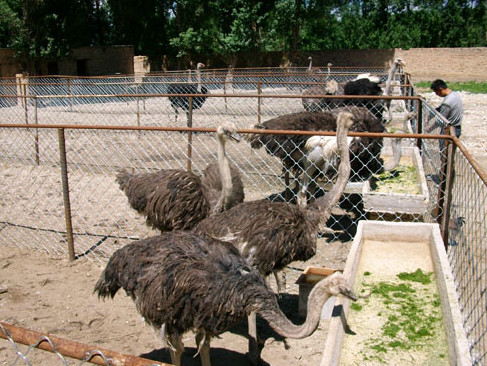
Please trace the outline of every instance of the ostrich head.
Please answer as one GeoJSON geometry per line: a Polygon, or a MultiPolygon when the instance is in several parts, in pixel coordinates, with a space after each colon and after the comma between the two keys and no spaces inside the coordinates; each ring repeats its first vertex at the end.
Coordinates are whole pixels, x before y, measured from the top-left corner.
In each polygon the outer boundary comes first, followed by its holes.
{"type": "Polygon", "coordinates": [[[337,81],[335,80],[330,80],[326,82],[325,87],[325,91],[327,94],[334,95],[338,94],[338,92],[339,86],[337,81]]]}
{"type": "Polygon", "coordinates": [[[406,64],[402,58],[396,58],[394,61],[394,65],[396,65],[396,67],[405,67],[406,65],[406,64]]]}
{"type": "Polygon", "coordinates": [[[326,292],[330,296],[335,296],[342,295],[356,302],[357,297],[353,291],[347,279],[344,275],[339,272],[336,272],[331,275],[320,281],[315,287],[317,287],[317,291],[322,291],[326,292]]]}
{"type": "Polygon", "coordinates": [[[219,139],[224,141],[230,139],[231,139],[237,142],[240,142],[241,138],[241,136],[237,131],[236,127],[234,123],[229,121],[224,121],[217,129],[217,134],[219,139]]]}
{"type": "Polygon", "coordinates": [[[307,307],[307,316],[305,322],[298,326],[291,323],[280,310],[277,306],[270,309],[263,309],[259,312],[262,317],[267,320],[270,326],[278,333],[288,338],[301,339],[309,336],[315,331],[319,324],[322,308],[326,301],[332,296],[342,295],[351,300],[356,301],[357,297],[354,293],[350,284],[345,276],[338,272],[335,273],[322,280],[315,285],[309,295],[307,307]]]}

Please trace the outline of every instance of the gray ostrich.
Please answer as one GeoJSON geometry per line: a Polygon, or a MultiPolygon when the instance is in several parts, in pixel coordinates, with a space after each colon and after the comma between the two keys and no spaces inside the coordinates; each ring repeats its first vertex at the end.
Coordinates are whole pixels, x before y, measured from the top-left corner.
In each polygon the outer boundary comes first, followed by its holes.
{"type": "Polygon", "coordinates": [[[181,231],[174,231],[125,245],[113,254],[95,286],[94,292],[101,298],[114,297],[119,289],[123,288],[134,301],[138,311],[149,325],[161,331],[161,335],[170,348],[171,362],[175,365],[181,365],[181,356],[184,350],[182,339],[183,334],[190,330],[195,332],[196,343],[203,366],[210,366],[210,340],[236,324],[249,313],[259,313],[277,333],[285,337],[301,339],[311,335],[318,326],[323,305],[330,296],[343,295],[353,300],[357,299],[348,281],[342,274],[336,273],[319,282],[309,295],[307,318],[303,325],[294,325],[282,312],[272,291],[267,287],[263,278],[255,269],[251,268],[235,248],[225,243],[189,232],[181,231]]]}
{"type": "Polygon", "coordinates": [[[201,177],[190,171],[171,169],[166,169],[153,173],[132,174],[125,170],[119,173],[116,179],[120,188],[127,196],[130,206],[145,217],[147,225],[161,231],[168,231],[176,229],[189,230],[197,223],[211,214],[225,210],[244,200],[244,189],[240,174],[235,166],[231,165],[226,154],[225,146],[228,139],[240,141],[240,136],[236,131],[235,125],[230,122],[226,122],[217,128],[218,152],[218,162],[209,164],[204,171],[201,177]]]}
{"type": "MultiPolygon", "coordinates": [[[[350,173],[350,162],[347,139],[347,131],[352,125],[354,116],[347,112],[340,112],[337,117],[337,142],[341,160],[338,170],[338,176],[334,185],[324,196],[320,197],[306,207],[280,202],[272,202],[268,200],[263,200],[244,202],[220,214],[215,215],[202,221],[195,227],[194,231],[229,243],[236,247],[251,266],[257,269],[264,277],[273,273],[278,281],[278,288],[280,288],[277,272],[283,269],[291,262],[308,260],[316,254],[317,235],[329,218],[332,210],[338,202],[348,181],[350,173]]],[[[256,355],[258,347],[255,312],[249,316],[249,344],[250,354],[256,355]]]]}

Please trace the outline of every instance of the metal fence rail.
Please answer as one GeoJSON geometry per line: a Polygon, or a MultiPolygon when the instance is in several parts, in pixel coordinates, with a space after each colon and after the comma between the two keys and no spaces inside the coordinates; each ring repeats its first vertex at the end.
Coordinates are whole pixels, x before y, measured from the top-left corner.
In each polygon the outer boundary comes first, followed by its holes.
{"type": "MultiPolygon", "coordinates": [[[[176,118],[166,95],[106,95],[102,98],[120,98],[114,103],[95,102],[60,105],[47,105],[43,108],[36,108],[37,99],[50,99],[46,96],[20,97],[22,106],[0,108],[0,161],[2,165],[0,176],[0,245],[17,246],[32,249],[32,243],[53,255],[69,255],[70,235],[73,243],[73,256],[104,262],[119,247],[133,240],[153,234],[143,221],[128,205],[127,200],[115,182],[115,174],[124,167],[136,172],[148,172],[166,168],[190,169],[200,174],[205,166],[216,159],[216,142],[214,131],[223,118],[233,120],[244,135],[257,132],[246,130],[252,125],[283,114],[303,111],[300,94],[252,94],[211,94],[201,109],[188,114],[182,113],[176,118]],[[69,209],[66,210],[66,194],[69,194],[69,209]],[[188,134],[193,138],[188,146],[188,134]],[[137,118],[137,102],[140,109],[137,118]],[[69,216],[71,228],[66,222],[69,216]]],[[[390,98],[394,115],[399,120],[408,110],[417,113],[408,125],[407,134],[383,134],[367,135],[382,140],[387,150],[393,137],[403,137],[403,147],[419,152],[428,196],[424,211],[416,213],[390,212],[364,208],[363,195],[364,182],[349,185],[341,203],[328,222],[326,235],[332,240],[351,240],[357,221],[363,219],[439,222],[455,278],[459,299],[475,365],[486,364],[486,334],[485,302],[486,268],[485,260],[487,189],[486,179],[457,139],[438,135],[440,127],[428,128],[441,116],[421,99],[415,96],[390,98]]],[[[247,201],[268,197],[284,199],[286,190],[285,172],[280,160],[262,149],[254,150],[245,142],[227,145],[229,157],[243,175],[247,201]]],[[[326,190],[327,180],[314,178],[319,186],[326,190]]],[[[74,97],[54,96],[67,102],[74,97]]]]}
{"type": "Polygon", "coordinates": [[[11,361],[11,366],[21,360],[25,364],[30,366],[29,355],[32,359],[32,354],[37,349],[45,351],[44,354],[43,363],[53,365],[75,365],[93,364],[110,366],[111,365],[138,366],[164,366],[168,364],[153,361],[138,357],[123,354],[104,349],[96,348],[91,346],[54,336],[33,331],[12,325],[4,322],[0,322],[0,338],[6,339],[12,349],[12,353],[17,355],[11,361]],[[51,351],[52,355],[46,353],[51,351]],[[78,360],[81,362],[76,362],[72,360],[78,360]]]}

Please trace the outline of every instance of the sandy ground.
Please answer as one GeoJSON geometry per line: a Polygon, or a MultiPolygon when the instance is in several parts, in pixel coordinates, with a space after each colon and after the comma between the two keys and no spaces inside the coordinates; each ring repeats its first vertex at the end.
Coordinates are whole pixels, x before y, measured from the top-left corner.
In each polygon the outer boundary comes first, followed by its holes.
{"type": "MultiPolygon", "coordinates": [[[[133,355],[140,355],[158,361],[169,362],[169,356],[160,339],[144,324],[133,303],[124,293],[120,292],[113,301],[99,301],[92,293],[94,285],[103,269],[101,264],[81,259],[71,263],[64,258],[52,258],[41,252],[28,252],[12,248],[0,248],[0,320],[15,325],[97,347],[133,355]]],[[[262,359],[269,365],[316,365],[320,363],[328,324],[328,319],[322,319],[319,329],[309,338],[302,340],[285,340],[275,334],[264,324],[260,324],[261,336],[266,341],[262,359]]],[[[487,95],[462,93],[465,104],[464,128],[461,140],[483,169],[487,171],[487,95]]],[[[246,351],[247,347],[246,332],[246,321],[212,342],[212,353],[213,365],[247,365],[246,351]]],[[[318,254],[307,263],[297,263],[292,267],[303,269],[308,265],[325,266],[339,269],[344,267],[350,244],[337,241],[329,243],[319,238],[318,254]]],[[[287,269],[287,292],[281,297],[281,306],[294,322],[303,321],[297,316],[298,302],[298,287],[294,282],[300,274],[299,270],[287,269]]],[[[62,364],[58,358],[44,351],[33,350],[27,356],[32,365],[51,365],[62,364]]],[[[15,351],[10,343],[0,339],[0,364],[11,364],[15,359],[15,351]]],[[[199,365],[199,358],[193,358],[195,348],[192,334],[186,337],[187,352],[182,364],[189,365],[199,365]]],[[[433,106],[440,103],[440,99],[430,93],[423,93],[433,106]]]]}

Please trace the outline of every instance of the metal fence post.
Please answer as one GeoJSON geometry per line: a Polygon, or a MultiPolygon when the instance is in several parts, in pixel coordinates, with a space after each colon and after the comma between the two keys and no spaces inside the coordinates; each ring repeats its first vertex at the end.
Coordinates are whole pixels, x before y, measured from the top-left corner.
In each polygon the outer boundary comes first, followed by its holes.
{"type": "Polygon", "coordinates": [[[261,122],[261,99],[260,95],[262,94],[262,83],[260,82],[258,82],[258,96],[259,94],[258,101],[258,109],[257,113],[258,117],[258,124],[262,123],[261,122]]]}
{"type": "Polygon", "coordinates": [[[137,122],[137,126],[141,127],[140,126],[140,104],[139,89],[139,85],[137,82],[136,87],[135,97],[136,99],[136,110],[137,122]]]}
{"type": "MultiPolygon", "coordinates": [[[[438,175],[439,183],[437,199],[437,205],[435,215],[436,220],[438,224],[442,225],[445,212],[444,213],[447,186],[447,182],[446,178],[449,170],[449,161],[450,157],[448,153],[448,146],[443,145],[443,149],[440,151],[441,155],[440,171],[438,175]]],[[[442,144],[450,144],[452,141],[444,139],[442,144]]],[[[449,129],[446,129],[445,134],[448,135],[449,133],[449,129]]]]}
{"type": "Polygon", "coordinates": [[[74,248],[74,242],[72,226],[72,220],[70,203],[69,188],[68,175],[66,154],[65,137],[64,129],[60,128],[62,129],[58,129],[59,148],[60,154],[61,175],[62,181],[64,206],[66,229],[66,231],[68,246],[69,261],[74,261],[75,257],[74,248]]]}
{"type": "MultiPolygon", "coordinates": [[[[187,171],[191,171],[192,167],[192,131],[188,131],[188,142],[187,151],[188,155],[187,166],[187,171]]],[[[192,116],[193,102],[193,98],[191,95],[189,98],[189,104],[187,114],[187,127],[192,127],[192,116]]]]}
{"type": "MultiPolygon", "coordinates": [[[[418,99],[418,112],[416,129],[415,133],[422,134],[423,132],[423,103],[422,99],[418,99]]],[[[417,142],[417,146],[419,149],[421,153],[422,151],[422,144],[423,140],[419,137],[416,142],[417,142]]]]}
{"type": "MultiPolygon", "coordinates": [[[[39,141],[39,131],[36,127],[35,132],[34,139],[35,159],[36,164],[39,165],[40,163],[39,141]]],[[[34,96],[34,121],[35,125],[38,125],[38,101],[37,96],[34,96]]]]}
{"type": "MultiPolygon", "coordinates": [[[[455,174],[454,167],[454,159],[456,148],[456,144],[452,141],[449,140],[447,150],[447,158],[445,186],[443,215],[441,225],[441,232],[445,247],[446,250],[448,246],[449,236],[449,226],[451,210],[452,194],[453,187],[455,174]]],[[[449,128],[450,135],[454,133],[454,126],[449,128]]]]}

